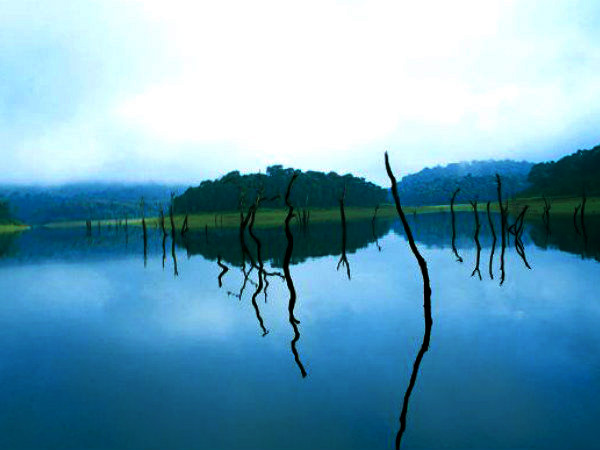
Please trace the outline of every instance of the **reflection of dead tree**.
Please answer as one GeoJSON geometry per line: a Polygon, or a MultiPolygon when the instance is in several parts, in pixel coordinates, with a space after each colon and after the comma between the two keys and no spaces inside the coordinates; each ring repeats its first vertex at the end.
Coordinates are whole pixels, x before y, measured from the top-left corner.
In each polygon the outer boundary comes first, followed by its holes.
{"type": "Polygon", "coordinates": [[[504,284],[505,278],[505,263],[504,265],[505,258],[506,240],[507,230],[506,232],[507,224],[507,218],[508,212],[502,202],[502,192],[501,179],[499,174],[496,174],[497,186],[498,204],[501,216],[501,266],[500,264],[501,276],[500,285],[504,284]]]}
{"type": "Polygon", "coordinates": [[[258,306],[256,299],[262,290],[264,285],[263,282],[263,275],[264,267],[261,255],[261,242],[253,232],[253,228],[256,212],[256,207],[249,212],[250,218],[248,229],[250,235],[255,242],[257,247],[257,258],[258,264],[257,268],[258,272],[258,283],[255,292],[253,293],[251,301],[258,321],[263,333],[263,337],[267,335],[269,332],[266,328],[258,306]]]}
{"type": "Polygon", "coordinates": [[[526,258],[524,247],[521,237],[524,229],[524,218],[528,208],[527,204],[516,218],[514,223],[509,227],[508,231],[514,236],[515,246],[517,253],[521,258],[528,269],[532,269],[531,268],[526,258]]]}
{"type": "Polygon", "coordinates": [[[490,205],[490,201],[488,201],[486,206],[487,212],[487,216],[493,240],[492,243],[490,256],[489,263],[489,271],[490,279],[494,280],[493,279],[493,258],[497,239],[493,223],[491,216],[490,205]]]}
{"type": "Polygon", "coordinates": [[[480,224],[479,217],[477,209],[477,200],[473,201],[469,201],[473,209],[475,220],[475,228],[474,241],[475,239],[477,253],[476,254],[476,264],[475,268],[470,276],[474,276],[477,272],[480,280],[482,279],[480,271],[480,263],[481,245],[479,239],[480,224]]]}
{"type": "Polygon", "coordinates": [[[375,240],[378,251],[381,251],[382,249],[378,241],[378,238],[376,233],[375,224],[377,213],[379,209],[380,205],[378,203],[375,208],[371,223],[372,229],[372,233],[374,240],[375,240]]]}
{"type": "Polygon", "coordinates": [[[460,192],[460,188],[457,188],[454,192],[451,198],[450,208],[451,210],[452,233],[452,246],[453,252],[457,259],[457,261],[462,263],[463,261],[462,257],[458,253],[455,243],[456,237],[456,233],[455,216],[454,205],[457,194],[460,192]]]}
{"type": "Polygon", "coordinates": [[[177,258],[175,248],[175,240],[176,239],[172,238],[171,247],[171,253],[174,265],[174,276],[178,276],[178,271],[177,258]]]}
{"type": "Polygon", "coordinates": [[[400,427],[396,437],[396,450],[400,447],[402,436],[406,428],[406,421],[409,399],[415,384],[419,368],[422,360],[429,347],[432,325],[433,325],[431,309],[431,291],[429,275],[426,261],[422,256],[417,247],[410,228],[402,208],[397,188],[397,183],[390,166],[387,152],[385,152],[385,159],[386,171],[391,181],[392,189],[392,193],[398,214],[399,215],[412,252],[417,260],[423,280],[424,313],[425,329],[422,343],[414,363],[408,387],[405,393],[402,409],[400,416],[400,427]]]}
{"type": "Polygon", "coordinates": [[[293,236],[290,229],[290,222],[294,214],[294,209],[289,200],[291,189],[294,182],[299,174],[294,173],[288,185],[285,197],[285,203],[288,208],[288,212],[284,222],[284,227],[287,243],[283,261],[283,270],[286,283],[290,296],[288,306],[289,320],[294,332],[294,337],[291,342],[291,350],[297,365],[303,378],[308,375],[300,359],[296,346],[297,343],[300,338],[300,333],[298,327],[299,322],[295,317],[294,310],[297,297],[290,270],[290,263],[293,250],[293,236]]]}
{"type": "Polygon", "coordinates": [[[218,277],[218,282],[219,288],[222,288],[222,280],[223,276],[227,273],[229,269],[226,265],[222,263],[221,259],[221,255],[218,255],[217,262],[218,266],[222,269],[218,277]]]}
{"type": "Polygon", "coordinates": [[[346,252],[347,235],[346,222],[344,203],[346,191],[346,186],[344,185],[343,191],[341,196],[339,200],[341,219],[342,233],[342,243],[341,254],[340,259],[337,266],[337,270],[339,270],[341,265],[345,265],[347,273],[348,279],[351,279],[350,268],[347,257],[346,252]]]}
{"type": "Polygon", "coordinates": [[[245,260],[243,263],[241,270],[243,275],[243,281],[239,292],[237,293],[230,291],[227,292],[228,295],[233,296],[241,300],[247,284],[248,283],[256,285],[249,277],[254,268],[253,266],[250,266],[249,270],[246,271],[245,260]]]}
{"type": "Polygon", "coordinates": [[[545,196],[543,196],[544,206],[544,210],[542,214],[542,221],[545,226],[547,235],[548,234],[550,234],[550,216],[551,204],[550,204],[545,196]]]}

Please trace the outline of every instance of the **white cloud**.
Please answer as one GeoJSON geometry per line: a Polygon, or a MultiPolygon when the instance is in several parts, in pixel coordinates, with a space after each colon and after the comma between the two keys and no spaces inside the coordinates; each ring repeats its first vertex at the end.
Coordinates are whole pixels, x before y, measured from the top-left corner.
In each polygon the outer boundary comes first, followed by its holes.
{"type": "MultiPolygon", "coordinates": [[[[92,30],[82,46],[90,52],[79,63],[102,70],[94,78],[111,80],[101,84],[92,103],[83,104],[76,116],[64,121],[62,131],[33,134],[14,146],[24,175],[30,169],[23,165],[32,142],[48,159],[72,161],[72,168],[112,178],[129,178],[145,174],[152,164],[168,164],[169,180],[177,176],[176,160],[197,179],[233,169],[252,170],[277,162],[304,168],[358,172],[381,181],[384,171],[375,169],[374,156],[389,148],[402,161],[403,173],[431,164],[457,160],[495,157],[542,158],[594,143],[598,136],[591,125],[600,115],[600,40],[593,24],[599,10],[591,3],[552,2],[463,1],[449,2],[354,1],[234,1],[202,2],[145,0],[109,5],[98,23],[79,23],[76,30],[92,30]],[[97,149],[88,164],[76,155],[83,147],[97,149]],[[93,47],[104,33],[110,37],[107,45],[93,47]],[[128,12],[118,20],[106,20],[122,8],[128,12]],[[79,124],[71,137],[65,137],[73,123],[79,124]],[[115,174],[115,159],[122,163],[115,174]],[[217,148],[221,156],[208,156],[217,148]],[[118,139],[126,137],[128,148],[118,139]],[[134,32],[143,23],[143,33],[134,32]]],[[[48,164],[47,177],[64,178],[59,165],[48,164]]]]}

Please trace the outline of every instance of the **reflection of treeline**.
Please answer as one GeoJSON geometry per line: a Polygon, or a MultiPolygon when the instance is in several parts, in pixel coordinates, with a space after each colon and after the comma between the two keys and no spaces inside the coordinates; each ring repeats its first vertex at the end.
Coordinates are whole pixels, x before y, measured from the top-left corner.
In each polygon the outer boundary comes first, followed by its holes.
{"type": "MultiPolygon", "coordinates": [[[[433,213],[407,217],[416,241],[429,247],[444,248],[450,248],[452,244],[452,221],[450,213],[433,213]]],[[[475,223],[473,212],[457,212],[455,216],[456,246],[461,249],[468,249],[477,247],[474,239],[475,223]]],[[[480,228],[478,238],[482,247],[486,248],[491,246],[493,241],[493,237],[485,211],[479,211],[480,228]]],[[[500,215],[494,212],[491,217],[497,231],[501,225],[500,215]]],[[[403,235],[402,227],[399,223],[395,223],[393,227],[395,233],[403,235]]]]}
{"type": "MultiPolygon", "coordinates": [[[[294,170],[280,165],[267,167],[267,174],[255,174],[241,175],[239,171],[231,172],[218,179],[203,181],[199,186],[191,188],[175,199],[175,212],[179,214],[184,213],[195,213],[209,211],[227,211],[236,210],[245,202],[247,207],[256,197],[260,190],[265,197],[280,196],[265,207],[284,207],[283,196],[294,170]]],[[[348,174],[343,176],[333,172],[326,173],[314,171],[299,172],[299,176],[294,184],[294,188],[290,196],[290,201],[299,209],[307,206],[318,208],[337,207],[339,198],[345,186],[346,192],[345,203],[347,207],[358,206],[373,207],[377,204],[385,202],[387,198],[386,190],[361,178],[348,174]]]]}
{"type": "Polygon", "coordinates": [[[596,216],[592,216],[586,217],[586,226],[589,231],[585,237],[581,234],[577,234],[575,230],[572,218],[557,215],[552,218],[551,232],[549,234],[545,225],[538,218],[534,218],[528,225],[529,233],[531,239],[538,247],[545,248],[554,248],[566,252],[580,255],[585,258],[592,258],[600,261],[600,237],[596,231],[600,228],[600,217],[596,216]]]}
{"type": "MultiPolygon", "coordinates": [[[[178,237],[177,244],[187,249],[189,255],[201,255],[206,259],[217,260],[220,254],[221,259],[234,266],[242,266],[242,252],[237,229],[210,229],[207,240],[204,232],[188,232],[184,238],[178,237]]],[[[342,250],[342,243],[339,223],[314,223],[306,232],[298,227],[292,227],[294,238],[294,250],[291,261],[292,264],[298,264],[311,257],[334,256],[340,255],[342,250]]],[[[287,243],[282,227],[262,228],[254,231],[261,243],[262,259],[275,267],[281,267],[287,243]]],[[[347,223],[346,248],[346,253],[353,253],[375,241],[370,221],[352,221],[347,223]]],[[[375,237],[379,238],[388,233],[391,227],[392,222],[388,220],[379,220],[375,228],[375,237]]],[[[256,248],[248,238],[247,245],[254,258],[256,248]]]]}
{"type": "MultiPolygon", "coordinates": [[[[113,226],[109,227],[103,227],[99,232],[94,225],[92,236],[85,236],[85,230],[79,228],[49,229],[39,228],[20,233],[0,234],[0,258],[12,258],[25,262],[32,262],[56,259],[72,261],[100,261],[110,258],[132,255],[141,255],[143,250],[142,231],[140,227],[129,227],[127,235],[123,229],[117,229],[113,226]]],[[[159,235],[155,233],[149,233],[148,254],[157,254],[161,251],[159,235]]]]}

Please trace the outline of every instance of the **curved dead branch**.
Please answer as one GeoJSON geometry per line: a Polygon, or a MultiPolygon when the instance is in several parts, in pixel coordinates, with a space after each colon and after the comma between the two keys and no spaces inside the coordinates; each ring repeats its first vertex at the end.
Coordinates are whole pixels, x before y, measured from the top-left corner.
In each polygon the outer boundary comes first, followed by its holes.
{"type": "Polygon", "coordinates": [[[423,304],[424,312],[425,330],[421,346],[414,363],[408,387],[405,393],[402,409],[400,416],[400,427],[396,437],[396,449],[400,449],[401,440],[406,427],[406,421],[409,399],[415,384],[419,368],[424,355],[428,350],[430,341],[431,331],[433,323],[431,309],[431,291],[429,274],[426,262],[417,248],[412,232],[407,221],[401,205],[397,187],[396,179],[390,166],[387,151],[385,154],[385,162],[386,170],[391,182],[391,188],[397,212],[401,221],[412,252],[418,263],[423,280],[423,296],[424,300],[423,304]]]}

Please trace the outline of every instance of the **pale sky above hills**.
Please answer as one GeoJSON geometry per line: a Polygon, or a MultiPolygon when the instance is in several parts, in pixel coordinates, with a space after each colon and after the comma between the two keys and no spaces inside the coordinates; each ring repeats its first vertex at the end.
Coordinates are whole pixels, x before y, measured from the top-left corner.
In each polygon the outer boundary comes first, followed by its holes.
{"type": "Polygon", "coordinates": [[[233,170],[256,171],[277,163],[298,168],[355,173],[384,184],[383,152],[388,149],[399,176],[428,166],[463,160],[516,158],[540,161],[600,144],[600,3],[596,1],[495,1],[415,2],[385,1],[176,1],[66,1],[0,0],[0,153],[3,161],[0,182],[47,183],[87,180],[195,182],[233,170]]]}

